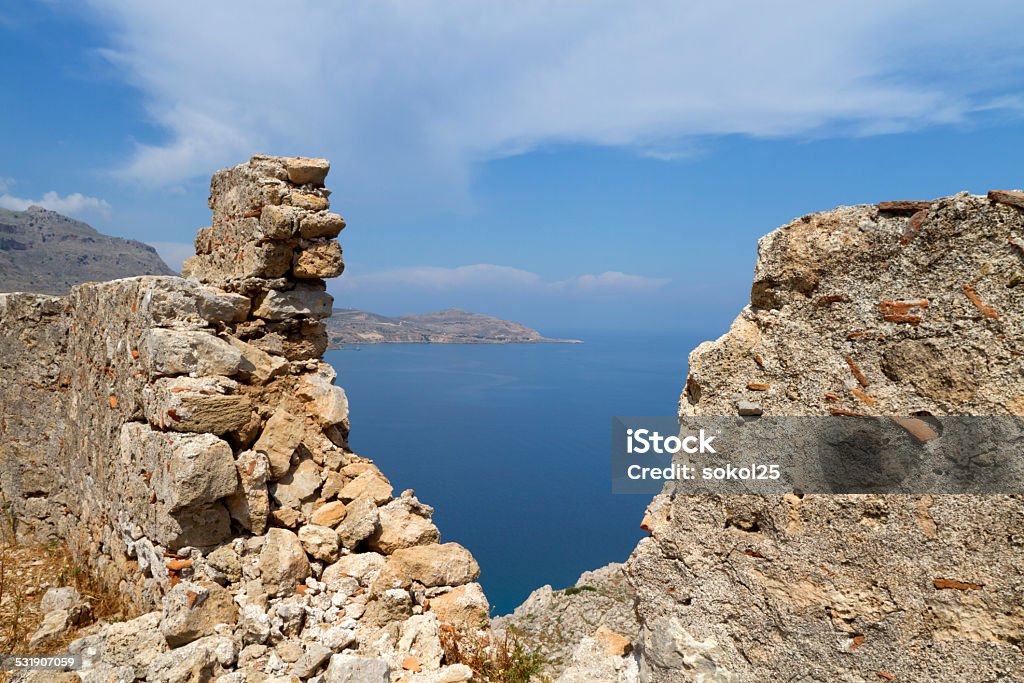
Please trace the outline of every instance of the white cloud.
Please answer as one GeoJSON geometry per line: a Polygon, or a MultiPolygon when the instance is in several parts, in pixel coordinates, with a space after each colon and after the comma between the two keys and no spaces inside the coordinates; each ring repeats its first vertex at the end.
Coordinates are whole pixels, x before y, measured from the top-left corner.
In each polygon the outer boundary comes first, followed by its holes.
{"type": "Polygon", "coordinates": [[[77,192],[62,196],[54,191],[46,192],[40,199],[30,199],[14,196],[8,193],[9,188],[13,181],[8,178],[0,178],[0,207],[17,211],[23,211],[34,205],[42,207],[65,215],[74,216],[85,214],[92,214],[109,215],[111,207],[109,203],[102,199],[81,194],[77,192]]]}
{"type": "Polygon", "coordinates": [[[430,266],[401,268],[364,274],[347,273],[334,287],[340,292],[361,292],[393,289],[418,292],[489,291],[515,295],[527,293],[581,295],[623,294],[653,291],[667,284],[670,280],[613,272],[587,274],[565,280],[546,280],[534,272],[507,266],[488,264],[474,264],[450,268],[430,266]]]}
{"type": "Polygon", "coordinates": [[[184,261],[195,254],[195,249],[193,244],[189,243],[171,242],[149,241],[147,243],[157,250],[158,254],[165,263],[174,271],[180,272],[184,261]]]}
{"type": "Polygon", "coordinates": [[[382,195],[405,201],[450,201],[466,194],[473,162],[524,152],[548,143],[579,143],[627,147],[654,158],[679,159],[703,137],[736,134],[756,136],[868,135],[960,122],[993,107],[1018,112],[1024,45],[1018,36],[1024,5],[1008,0],[977,1],[968,12],[951,0],[894,0],[876,3],[834,3],[806,0],[777,3],[590,0],[586,2],[448,0],[428,3],[368,0],[339,3],[267,1],[144,3],[133,0],[89,0],[100,26],[110,34],[105,53],[143,93],[152,119],[167,131],[167,141],[141,144],[120,172],[127,179],[165,185],[204,175],[257,151],[329,156],[335,164],[334,184],[343,194],[382,195]]]}

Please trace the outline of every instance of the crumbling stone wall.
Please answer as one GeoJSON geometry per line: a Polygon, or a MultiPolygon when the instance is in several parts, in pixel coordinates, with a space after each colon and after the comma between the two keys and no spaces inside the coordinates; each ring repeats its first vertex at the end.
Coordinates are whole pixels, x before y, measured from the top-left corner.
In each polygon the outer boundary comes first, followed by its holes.
{"type": "MultiPolygon", "coordinates": [[[[1024,681],[1024,503],[1019,496],[879,495],[693,496],[668,488],[651,503],[644,524],[651,536],[639,544],[625,569],[636,592],[642,681],[1024,681]]],[[[727,334],[692,351],[680,415],[953,415],[1024,415],[1024,192],[992,192],[988,198],[961,194],[929,202],[901,202],[841,208],[803,217],[761,238],[750,305],[741,312],[727,334]]]]}
{"type": "Polygon", "coordinates": [[[320,360],[328,339],[322,321],[333,305],[324,280],[342,273],[341,249],[336,239],[345,222],[328,208],[327,160],[255,156],[247,163],[216,173],[211,184],[212,226],[198,231],[195,256],[186,263],[182,277],[142,277],[78,286],[65,298],[21,294],[0,295],[0,484],[18,537],[62,538],[139,612],[149,612],[127,624],[110,626],[71,646],[85,655],[93,675],[120,680],[205,680],[234,671],[232,681],[262,680],[270,673],[344,680],[461,681],[470,678],[465,666],[443,666],[438,634],[442,623],[476,627],[489,613],[474,558],[457,543],[442,543],[429,508],[408,491],[397,495],[376,465],[348,449],[348,402],[331,368],[320,360]]]}

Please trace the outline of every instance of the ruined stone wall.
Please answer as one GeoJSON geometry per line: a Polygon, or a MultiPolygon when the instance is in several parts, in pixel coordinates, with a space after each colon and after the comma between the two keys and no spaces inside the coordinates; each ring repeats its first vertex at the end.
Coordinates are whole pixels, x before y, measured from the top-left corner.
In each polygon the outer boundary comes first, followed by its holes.
{"type": "MultiPolygon", "coordinates": [[[[637,593],[641,679],[647,681],[1013,681],[1024,680],[1024,502],[1018,495],[806,495],[766,496],[686,495],[669,487],[651,503],[643,525],[651,534],[638,545],[625,570],[637,593]]],[[[690,354],[688,380],[680,402],[680,415],[873,415],[1024,415],[1024,193],[992,192],[988,198],[962,194],[929,202],[846,207],[803,217],[761,239],[751,300],[723,338],[702,344],[690,354]]]]}
{"type": "Polygon", "coordinates": [[[216,173],[211,184],[212,226],[198,231],[195,256],[186,263],[183,277],[144,277],[81,285],[63,298],[21,294],[0,295],[0,486],[18,537],[64,540],[139,613],[158,609],[133,621],[127,632],[116,624],[72,646],[104,675],[167,681],[193,670],[209,676],[236,670],[257,681],[270,672],[308,678],[330,666],[336,680],[451,680],[467,680],[466,667],[441,667],[440,624],[475,625],[488,616],[474,558],[458,544],[441,542],[429,508],[407,491],[398,496],[377,466],[348,449],[348,401],[331,368],[320,359],[327,342],[323,323],[333,304],[323,279],[339,275],[343,267],[337,236],[345,222],[329,209],[326,160],[255,156],[247,163],[216,173]]]}

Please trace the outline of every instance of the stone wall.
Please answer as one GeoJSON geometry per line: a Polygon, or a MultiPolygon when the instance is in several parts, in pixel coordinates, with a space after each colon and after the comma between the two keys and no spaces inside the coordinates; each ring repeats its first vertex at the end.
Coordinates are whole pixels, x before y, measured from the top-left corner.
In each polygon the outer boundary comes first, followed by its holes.
{"type": "Polygon", "coordinates": [[[324,324],[333,304],[324,281],[344,269],[337,237],[345,221],[329,210],[326,160],[254,156],[249,162],[217,173],[211,183],[212,224],[196,235],[196,256],[185,263],[183,277],[144,277],[81,285],[64,298],[22,294],[0,295],[0,487],[18,538],[62,539],[138,612],[147,612],[126,631],[117,624],[74,644],[98,675],[168,681],[188,671],[204,672],[197,679],[234,671],[232,681],[259,680],[269,674],[293,674],[305,680],[328,669],[330,680],[460,681],[469,678],[466,667],[442,667],[438,631],[442,624],[477,626],[489,612],[472,555],[458,544],[441,542],[429,508],[408,491],[396,496],[389,481],[372,462],[349,451],[348,400],[321,356],[327,344],[324,324]]]}
{"type": "MultiPolygon", "coordinates": [[[[693,496],[668,488],[651,503],[643,526],[650,531],[627,563],[627,574],[637,593],[641,679],[645,681],[985,681],[1024,681],[1024,503],[1019,496],[879,495],[693,496]]],[[[841,208],[803,217],[761,239],[751,299],[723,338],[702,344],[690,354],[688,379],[678,408],[681,415],[908,415],[1024,415],[1024,192],[992,192],[988,198],[962,194],[929,202],[902,202],[841,208]]]]}

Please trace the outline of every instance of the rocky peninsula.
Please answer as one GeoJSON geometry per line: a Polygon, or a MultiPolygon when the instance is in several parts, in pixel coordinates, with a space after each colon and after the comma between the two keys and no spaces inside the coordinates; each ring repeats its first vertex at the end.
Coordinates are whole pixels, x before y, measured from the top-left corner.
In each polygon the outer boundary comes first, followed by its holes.
{"type": "Polygon", "coordinates": [[[448,309],[432,313],[404,315],[389,317],[354,309],[334,309],[330,318],[326,322],[330,348],[339,348],[345,345],[389,343],[482,344],[534,343],[579,343],[579,340],[546,338],[537,331],[521,324],[485,315],[457,309],[448,309]]]}

